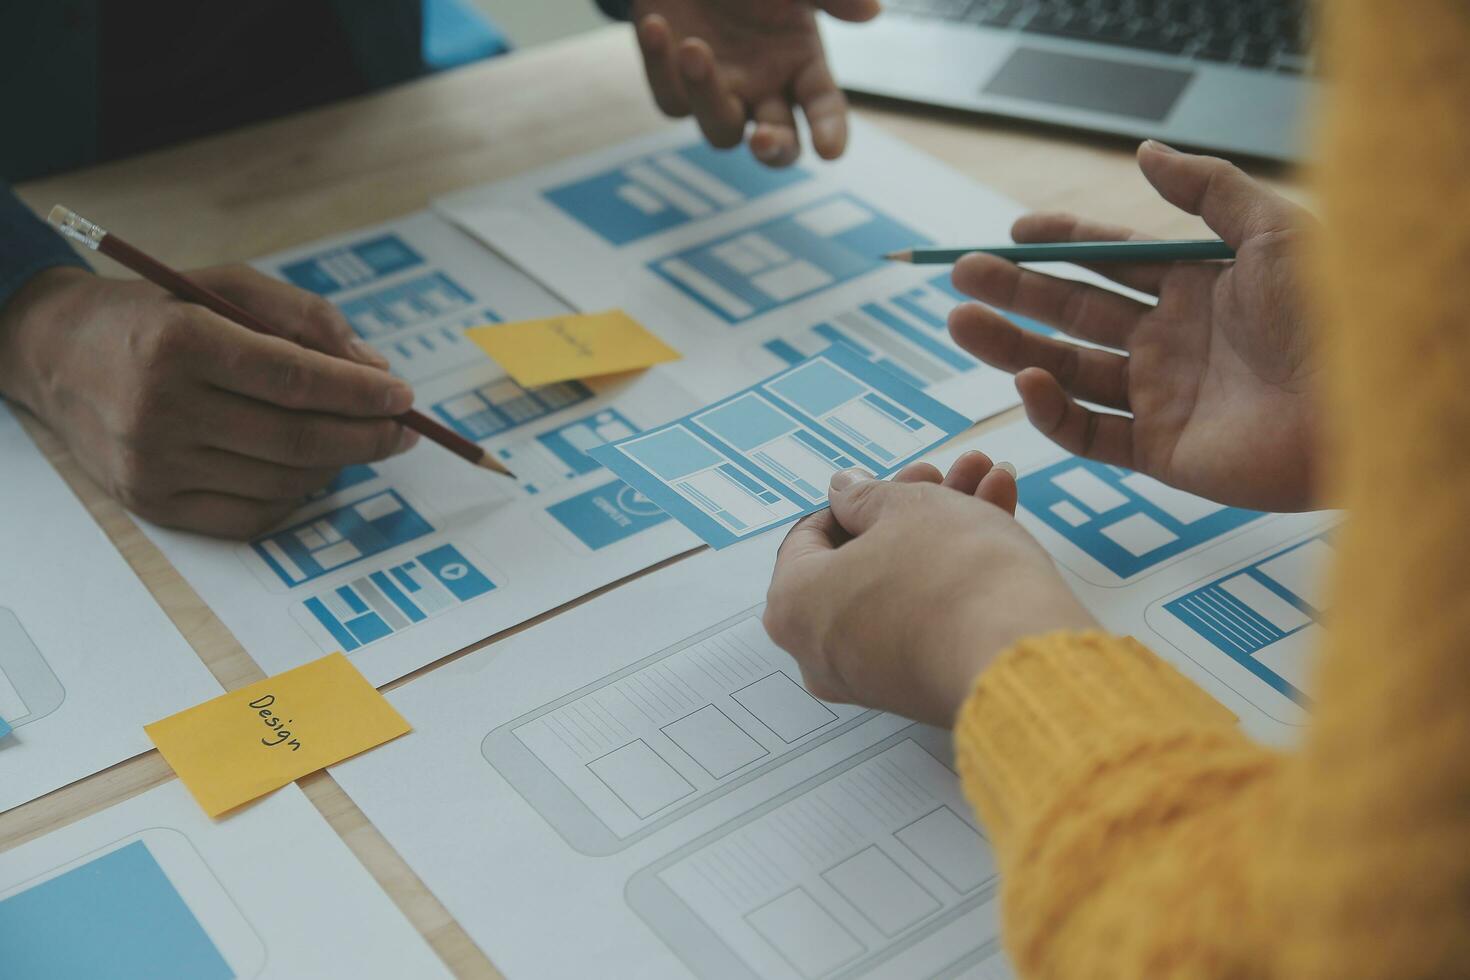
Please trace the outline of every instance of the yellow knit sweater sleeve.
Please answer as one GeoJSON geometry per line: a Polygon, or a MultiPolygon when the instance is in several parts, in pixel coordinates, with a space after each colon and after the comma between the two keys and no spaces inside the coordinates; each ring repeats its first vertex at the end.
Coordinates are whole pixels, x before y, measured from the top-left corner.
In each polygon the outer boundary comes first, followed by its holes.
{"type": "Polygon", "coordinates": [[[956,724],[957,757],[966,790],[988,827],[1000,858],[1007,948],[1024,976],[1247,976],[1309,978],[1470,976],[1470,4],[1459,0],[1332,0],[1323,5],[1334,106],[1320,154],[1327,229],[1317,257],[1329,380],[1330,487],[1351,515],[1341,533],[1329,638],[1319,656],[1316,710],[1302,749],[1283,755],[1251,743],[1204,693],[1136,642],[1099,633],[1040,635],[1008,651],[983,675],[956,724]]]}

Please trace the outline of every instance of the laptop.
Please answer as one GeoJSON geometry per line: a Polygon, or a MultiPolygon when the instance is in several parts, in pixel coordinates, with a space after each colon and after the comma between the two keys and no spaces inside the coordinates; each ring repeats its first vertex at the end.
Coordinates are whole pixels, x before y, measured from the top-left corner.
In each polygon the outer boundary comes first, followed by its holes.
{"type": "Polygon", "coordinates": [[[835,76],[847,90],[955,108],[1024,118],[1100,132],[1161,139],[1172,144],[1288,161],[1300,160],[1305,142],[1301,116],[1319,83],[1312,78],[1309,30],[1302,0],[885,0],[883,15],[868,24],[847,24],[825,17],[823,30],[835,76]]]}

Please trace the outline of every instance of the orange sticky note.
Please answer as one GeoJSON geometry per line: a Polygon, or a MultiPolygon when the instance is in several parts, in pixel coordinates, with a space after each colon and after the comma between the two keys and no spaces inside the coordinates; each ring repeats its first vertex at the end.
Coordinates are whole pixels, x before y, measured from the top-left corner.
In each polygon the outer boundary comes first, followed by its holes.
{"type": "Polygon", "coordinates": [[[411,731],[409,724],[340,652],[215,698],[144,727],[147,734],[207,814],[215,817],[304,776],[411,731]]]}
{"type": "Polygon", "coordinates": [[[524,386],[533,387],[556,382],[636,370],[680,358],[680,354],[623,311],[613,310],[600,313],[572,315],[471,328],[464,333],[484,352],[502,366],[515,381],[524,386]]]}

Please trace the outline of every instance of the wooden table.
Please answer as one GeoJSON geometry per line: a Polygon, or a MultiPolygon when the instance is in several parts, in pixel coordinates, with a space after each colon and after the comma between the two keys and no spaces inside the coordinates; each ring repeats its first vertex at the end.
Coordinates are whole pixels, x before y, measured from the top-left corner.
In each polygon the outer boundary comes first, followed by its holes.
{"type": "MultiPolygon", "coordinates": [[[[23,185],[18,193],[40,214],[59,201],[144,245],[163,260],[182,268],[240,261],[424,208],[434,197],[621,141],[665,125],[645,90],[635,45],[626,27],[614,26],[569,41],[469,67],[365,98],[132,159],[23,185]]],[[[1019,123],[865,103],[858,114],[1032,208],[1074,210],[1164,236],[1204,237],[1202,224],[1160,202],[1137,172],[1130,143],[1093,139],[1019,123]]],[[[22,422],[196,651],[226,689],[264,677],[237,641],[118,505],[103,494],[56,438],[27,416],[22,422]]],[[[438,901],[328,775],[322,772],[300,781],[308,796],[409,919],[460,977],[492,977],[500,975],[438,901]]],[[[157,752],[148,752],[0,816],[0,852],[166,782],[173,775],[157,752]]],[[[527,624],[460,651],[449,660],[525,628],[527,624]]],[[[1016,408],[986,425],[1001,425],[1018,417],[1016,408]]]]}

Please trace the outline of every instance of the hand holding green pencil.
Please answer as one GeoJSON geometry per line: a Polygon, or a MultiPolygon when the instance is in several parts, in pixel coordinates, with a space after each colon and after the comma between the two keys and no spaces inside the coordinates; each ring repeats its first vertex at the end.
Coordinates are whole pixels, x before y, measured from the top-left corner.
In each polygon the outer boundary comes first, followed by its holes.
{"type": "MultiPolygon", "coordinates": [[[[969,254],[954,266],[956,288],[984,302],[961,305],[950,315],[949,330],[959,345],[989,365],[1013,373],[1030,420],[1065,450],[1110,464],[1132,468],[1178,488],[1230,505],[1275,511],[1305,510],[1322,504],[1317,495],[1320,420],[1312,396],[1321,359],[1312,342],[1298,271],[1309,215],[1221,159],[1183,154],[1149,142],[1138,153],[1144,175],[1170,204],[1201,217],[1238,255],[1231,262],[1088,262],[1090,269],[1135,292],[1128,295],[981,254],[969,254]],[[1001,310],[1033,319],[1061,331],[1052,337],[1018,327],[1001,310]],[[1068,336],[1096,346],[1069,344],[1068,336]]],[[[1023,217],[1012,230],[1020,243],[1144,242],[1133,231],[1054,213],[1023,217]]]]}
{"type": "Polygon", "coordinates": [[[951,248],[914,248],[886,254],[885,259],[916,264],[953,264],[968,254],[983,253],[1014,262],[1172,262],[1226,260],[1235,258],[1235,250],[1219,239],[1165,241],[1143,240],[1041,243],[951,248]]]}

